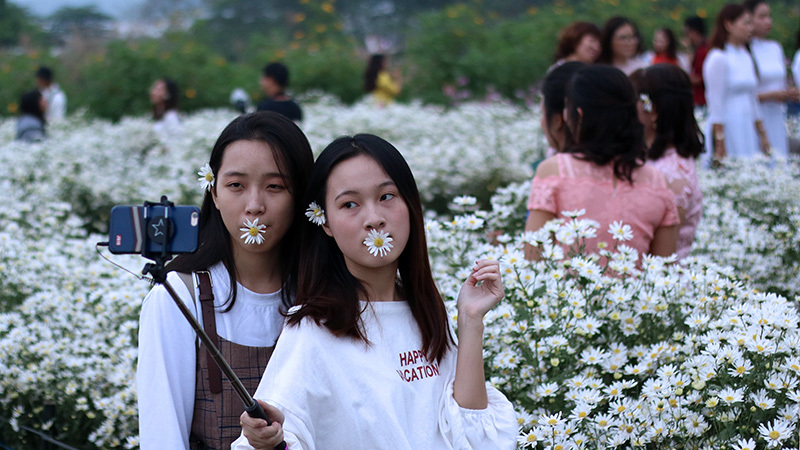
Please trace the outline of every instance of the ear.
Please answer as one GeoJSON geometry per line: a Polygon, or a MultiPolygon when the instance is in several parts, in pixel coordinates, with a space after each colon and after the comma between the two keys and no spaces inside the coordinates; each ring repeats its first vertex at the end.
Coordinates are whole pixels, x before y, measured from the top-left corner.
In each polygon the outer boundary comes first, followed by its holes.
{"type": "MultiPolygon", "coordinates": [[[[215,187],[211,187],[210,191],[212,198],[212,199],[217,210],[219,210],[218,198],[216,190],[216,186],[213,186],[215,187]]],[[[215,185],[216,185],[216,181],[215,180],[215,185]]]]}
{"type": "Polygon", "coordinates": [[[329,237],[333,237],[333,236],[328,224],[328,223],[327,219],[326,221],[322,226],[323,230],[329,237]]]}

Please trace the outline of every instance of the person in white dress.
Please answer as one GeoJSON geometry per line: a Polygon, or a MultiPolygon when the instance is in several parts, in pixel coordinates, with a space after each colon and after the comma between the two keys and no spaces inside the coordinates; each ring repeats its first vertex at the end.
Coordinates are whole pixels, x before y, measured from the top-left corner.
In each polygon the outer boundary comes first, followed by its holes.
{"type": "Polygon", "coordinates": [[[433,279],[429,262],[421,200],[410,169],[397,148],[375,135],[362,134],[336,139],[320,154],[313,167],[307,191],[309,221],[303,225],[300,252],[302,258],[296,300],[255,395],[273,423],[241,415],[243,434],[233,445],[234,450],[271,449],[283,439],[291,450],[321,450],[354,448],[391,450],[516,449],[517,427],[515,410],[503,394],[486,383],[483,356],[483,316],[505,296],[498,262],[485,260],[475,262],[457,297],[458,344],[452,339],[446,307],[433,279]]]}
{"type": "Polygon", "coordinates": [[[706,97],[708,109],[708,118],[706,146],[709,155],[713,155],[714,161],[718,162],[727,157],[734,158],[751,158],[761,153],[767,155],[771,153],[770,144],[762,120],[757,94],[758,79],[752,56],[746,47],[752,36],[752,15],[740,4],[728,4],[722,8],[718,16],[711,43],[712,47],[703,65],[703,75],[706,86],[706,97]]]}
{"type": "Polygon", "coordinates": [[[786,59],[781,45],[776,41],[766,39],[771,29],[772,23],[769,4],[764,0],[746,0],[743,5],[753,16],[753,37],[750,43],[750,49],[756,64],[759,82],[757,91],[761,109],[762,118],[774,155],[784,158],[788,156],[788,138],[786,128],[786,102],[798,101],[798,89],[787,85],[787,76],[786,59]]]}
{"type": "MultiPolygon", "coordinates": [[[[283,326],[283,315],[292,304],[299,262],[296,251],[299,241],[296,225],[303,219],[304,190],[313,162],[313,154],[305,136],[292,120],[273,112],[259,112],[239,116],[222,131],[201,174],[201,182],[205,190],[199,224],[199,244],[196,252],[179,255],[166,266],[168,282],[212,338],[223,356],[252,395],[283,326]]],[[[196,334],[164,287],[159,285],[149,292],[142,305],[139,328],[138,363],[136,374],[139,426],[140,450],[180,449],[227,450],[240,433],[238,422],[244,406],[198,342],[196,334]]]]}

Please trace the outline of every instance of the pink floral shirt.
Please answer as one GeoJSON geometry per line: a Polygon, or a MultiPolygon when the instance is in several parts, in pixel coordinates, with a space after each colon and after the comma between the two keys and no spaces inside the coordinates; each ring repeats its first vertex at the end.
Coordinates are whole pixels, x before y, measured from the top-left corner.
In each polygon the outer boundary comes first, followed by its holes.
{"type": "Polygon", "coordinates": [[[702,194],[696,172],[696,163],[694,159],[681,157],[673,147],[666,150],[663,156],[657,160],[647,161],[646,165],[656,168],[665,176],[668,186],[674,192],[676,205],[680,213],[684,216],[680,226],[677,250],[678,258],[683,258],[689,255],[691,248],[702,213],[702,194]]]}
{"type": "Polygon", "coordinates": [[[608,232],[609,225],[616,220],[630,225],[633,231],[633,239],[624,243],[636,249],[642,254],[650,252],[650,246],[657,228],[679,224],[679,220],[673,193],[669,190],[663,175],[656,169],[646,166],[633,170],[633,184],[614,178],[613,165],[599,166],[593,163],[581,160],[570,154],[560,153],[551,158],[557,158],[558,176],[534,177],[527,206],[528,210],[543,210],[563,218],[562,211],[586,210],[584,217],[600,223],[596,238],[586,240],[587,251],[596,252],[598,242],[607,242],[613,249],[613,240],[608,232]]]}

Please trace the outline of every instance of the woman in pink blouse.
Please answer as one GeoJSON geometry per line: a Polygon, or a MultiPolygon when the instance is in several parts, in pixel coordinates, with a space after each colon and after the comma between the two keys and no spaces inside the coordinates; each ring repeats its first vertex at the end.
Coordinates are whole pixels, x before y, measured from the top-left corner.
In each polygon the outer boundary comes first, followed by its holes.
{"type": "MultiPolygon", "coordinates": [[[[565,120],[572,139],[561,153],[547,159],[539,165],[532,183],[528,206],[529,212],[525,230],[536,231],[550,220],[563,216],[561,212],[586,209],[585,217],[599,222],[597,237],[586,240],[586,251],[597,252],[599,242],[612,243],[609,226],[613,221],[621,221],[632,228],[633,239],[625,243],[639,252],[665,256],[670,255],[676,251],[679,221],[673,194],[668,188],[663,175],[655,168],[643,166],[645,154],[641,125],[637,119],[636,102],[633,86],[623,72],[610,66],[598,65],[581,68],[573,77],[566,92],[565,120]]],[[[536,250],[530,248],[526,257],[534,260],[539,256],[536,250]]]]}
{"type": "Polygon", "coordinates": [[[647,165],[654,167],[663,173],[670,189],[674,192],[680,223],[677,252],[679,258],[688,257],[702,213],[702,196],[696,172],[696,160],[703,151],[703,137],[696,122],[693,112],[693,101],[691,84],[687,74],[676,66],[668,64],[659,64],[637,71],[630,76],[639,98],[637,109],[639,120],[644,128],[644,139],[647,150],[647,165]]]}

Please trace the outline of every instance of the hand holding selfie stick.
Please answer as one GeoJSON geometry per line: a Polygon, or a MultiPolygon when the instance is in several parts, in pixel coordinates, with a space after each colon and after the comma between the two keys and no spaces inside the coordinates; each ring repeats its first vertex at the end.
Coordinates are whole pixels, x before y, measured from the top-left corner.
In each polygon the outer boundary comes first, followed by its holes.
{"type": "MultiPolygon", "coordinates": [[[[154,263],[147,263],[142,271],[143,275],[150,274],[156,283],[163,285],[182,313],[196,333],[216,364],[225,375],[236,393],[244,404],[244,408],[250,417],[264,419],[268,425],[272,423],[257,401],[253,399],[215,345],[191,312],[177,294],[166,278],[165,264],[172,258],[167,249],[172,232],[169,219],[169,207],[175,206],[163,195],[160,203],[145,202],[144,216],[146,228],[142,230],[142,238],[144,242],[148,240],[161,244],[161,253],[154,254],[147,251],[148,245],[143,245],[142,256],[154,261],[154,263]],[[164,220],[148,222],[147,211],[149,206],[165,206],[164,220]]],[[[275,450],[286,450],[286,443],[282,442],[276,446],[275,450]]]]}

